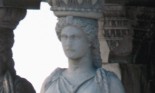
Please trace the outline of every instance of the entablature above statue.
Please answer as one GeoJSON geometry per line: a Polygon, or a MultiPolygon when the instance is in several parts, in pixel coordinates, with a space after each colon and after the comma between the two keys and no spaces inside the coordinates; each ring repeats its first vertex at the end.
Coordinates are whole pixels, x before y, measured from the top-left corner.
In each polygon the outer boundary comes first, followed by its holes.
{"type": "Polygon", "coordinates": [[[40,5],[41,1],[45,1],[47,0],[0,0],[0,7],[14,7],[18,8],[31,9],[39,9],[40,7],[40,5]]]}
{"type": "Polygon", "coordinates": [[[106,5],[107,4],[111,3],[109,4],[119,4],[123,5],[136,6],[144,6],[151,7],[155,7],[155,0],[105,0],[106,5]]]}

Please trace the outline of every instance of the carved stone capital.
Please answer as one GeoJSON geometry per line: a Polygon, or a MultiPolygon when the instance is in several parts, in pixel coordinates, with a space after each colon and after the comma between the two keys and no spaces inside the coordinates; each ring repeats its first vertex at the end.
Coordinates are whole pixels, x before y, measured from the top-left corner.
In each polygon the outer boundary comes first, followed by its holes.
{"type": "Polygon", "coordinates": [[[19,22],[21,20],[25,17],[26,13],[26,9],[15,8],[5,7],[1,7],[0,10],[0,28],[4,28],[13,29],[11,30],[15,29],[19,22]]]}
{"type": "Polygon", "coordinates": [[[93,18],[97,19],[102,17],[103,16],[104,6],[104,0],[48,0],[50,5],[51,5],[51,10],[54,11],[55,15],[59,17],[64,16],[76,16],[89,18],[93,18]]]}

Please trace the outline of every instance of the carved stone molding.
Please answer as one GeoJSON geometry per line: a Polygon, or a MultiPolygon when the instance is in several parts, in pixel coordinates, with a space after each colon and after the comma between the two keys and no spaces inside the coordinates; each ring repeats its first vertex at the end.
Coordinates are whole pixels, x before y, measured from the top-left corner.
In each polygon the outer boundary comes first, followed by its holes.
{"type": "Polygon", "coordinates": [[[19,8],[32,9],[39,9],[40,8],[40,4],[41,0],[0,0],[0,7],[15,7],[19,8]]]}
{"type": "Polygon", "coordinates": [[[130,6],[144,6],[151,7],[155,7],[155,1],[153,0],[105,0],[105,3],[110,4],[118,4],[130,6]]]}
{"type": "Polygon", "coordinates": [[[82,17],[93,18],[97,18],[97,19],[102,17],[103,15],[104,4],[104,0],[48,0],[50,5],[51,5],[51,10],[54,11],[55,15],[59,17],[64,16],[77,16],[82,17]]]}
{"type": "Polygon", "coordinates": [[[124,6],[117,4],[106,4],[105,7],[104,16],[102,22],[103,20],[102,30],[102,34],[105,38],[108,44],[110,50],[109,57],[109,61],[112,62],[119,62],[128,63],[130,59],[130,57],[132,50],[132,42],[133,30],[131,24],[130,19],[128,19],[126,12],[126,8],[124,6]]]}
{"type": "Polygon", "coordinates": [[[26,13],[26,9],[14,8],[5,7],[1,7],[0,10],[0,28],[8,28],[13,30],[14,29],[15,29],[19,22],[21,20],[25,17],[26,13]]]}

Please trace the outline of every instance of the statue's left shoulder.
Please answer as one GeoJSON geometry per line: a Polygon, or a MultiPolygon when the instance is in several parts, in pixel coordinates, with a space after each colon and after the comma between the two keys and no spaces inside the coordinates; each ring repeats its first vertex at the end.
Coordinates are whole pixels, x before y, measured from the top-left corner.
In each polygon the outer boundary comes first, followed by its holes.
{"type": "Polygon", "coordinates": [[[109,85],[109,93],[125,93],[125,91],[123,85],[121,81],[117,76],[115,73],[108,71],[107,70],[107,74],[109,85]]]}
{"type": "Polygon", "coordinates": [[[108,89],[109,93],[125,93],[125,91],[123,85],[121,81],[117,76],[115,73],[108,71],[103,68],[99,68],[97,71],[98,75],[100,74],[100,78],[101,76],[103,81],[104,79],[104,83],[107,83],[106,85],[104,84],[104,85],[108,87],[108,89]]]}

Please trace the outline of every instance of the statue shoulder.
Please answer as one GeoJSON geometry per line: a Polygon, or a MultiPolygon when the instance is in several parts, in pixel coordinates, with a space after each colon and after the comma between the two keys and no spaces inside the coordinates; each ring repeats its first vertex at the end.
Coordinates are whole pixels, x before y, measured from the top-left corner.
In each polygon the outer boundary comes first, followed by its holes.
{"type": "Polygon", "coordinates": [[[98,70],[97,68],[97,75],[100,75],[98,76],[103,78],[101,79],[106,79],[107,80],[111,78],[118,78],[115,73],[114,73],[110,71],[108,71],[103,68],[99,68],[98,70]]]}
{"type": "Polygon", "coordinates": [[[108,78],[109,76],[109,81],[108,79],[109,83],[109,87],[110,93],[115,93],[113,92],[118,93],[125,93],[125,90],[121,81],[114,73],[109,73],[108,78]]]}
{"type": "Polygon", "coordinates": [[[16,76],[14,84],[15,88],[15,92],[18,93],[36,93],[36,92],[32,84],[27,80],[26,79],[19,76],[16,76]]]}
{"type": "Polygon", "coordinates": [[[45,93],[45,92],[50,86],[54,81],[58,79],[63,70],[62,68],[58,68],[54,70],[44,81],[42,85],[41,92],[41,93],[45,93]]]}
{"type": "Polygon", "coordinates": [[[124,88],[121,81],[120,80],[115,73],[108,71],[103,68],[99,68],[97,71],[97,74],[98,80],[100,84],[100,86],[104,86],[106,91],[109,91],[106,93],[125,93],[124,88]]]}

